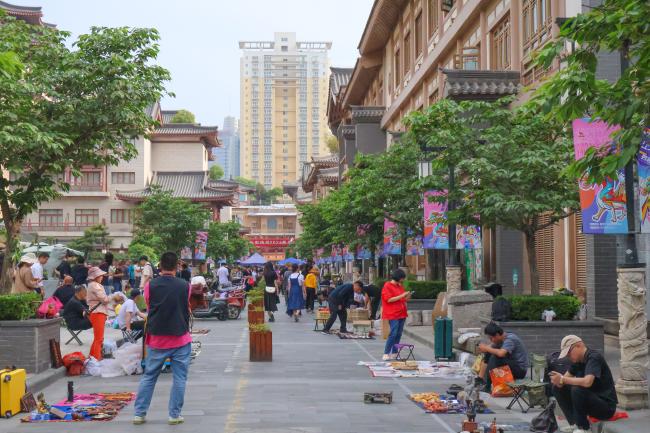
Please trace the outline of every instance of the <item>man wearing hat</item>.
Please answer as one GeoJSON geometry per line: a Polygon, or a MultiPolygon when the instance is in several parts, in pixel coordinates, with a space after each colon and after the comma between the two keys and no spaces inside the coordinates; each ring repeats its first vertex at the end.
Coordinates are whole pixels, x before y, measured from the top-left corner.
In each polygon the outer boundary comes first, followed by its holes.
{"type": "Polygon", "coordinates": [[[14,293],[29,293],[34,291],[40,294],[40,289],[38,285],[38,280],[35,279],[31,271],[31,267],[37,260],[35,254],[29,253],[22,256],[18,265],[17,271],[15,275],[14,293]]]}
{"type": "Polygon", "coordinates": [[[567,431],[575,433],[586,433],[590,430],[589,416],[602,420],[610,419],[615,414],[617,403],[617,397],[613,378],[611,371],[602,354],[588,348],[584,343],[581,338],[575,335],[568,335],[562,339],[561,346],[560,358],[568,357],[572,364],[568,371],[563,375],[555,371],[549,372],[550,380],[553,386],[552,392],[570,425],[567,431]]]}

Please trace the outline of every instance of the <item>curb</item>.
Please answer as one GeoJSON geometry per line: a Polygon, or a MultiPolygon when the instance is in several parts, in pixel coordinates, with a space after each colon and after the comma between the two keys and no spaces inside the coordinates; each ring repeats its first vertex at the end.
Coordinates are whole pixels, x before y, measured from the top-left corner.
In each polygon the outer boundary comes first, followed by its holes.
{"type": "Polygon", "coordinates": [[[403,335],[414,341],[424,345],[425,346],[431,349],[434,349],[434,344],[433,340],[428,339],[419,335],[418,334],[411,331],[406,327],[405,327],[403,331],[403,335]]]}
{"type": "Polygon", "coordinates": [[[66,367],[61,367],[57,369],[51,368],[46,371],[32,376],[27,379],[27,388],[31,393],[36,394],[60,379],[66,376],[66,367]]]}

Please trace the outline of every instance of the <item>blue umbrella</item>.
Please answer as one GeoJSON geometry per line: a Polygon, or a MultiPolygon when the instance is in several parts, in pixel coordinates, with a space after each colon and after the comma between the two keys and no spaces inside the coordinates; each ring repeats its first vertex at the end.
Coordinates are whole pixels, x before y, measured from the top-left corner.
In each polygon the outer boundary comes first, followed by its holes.
{"type": "Polygon", "coordinates": [[[267,261],[264,257],[257,253],[255,253],[248,258],[240,263],[241,265],[248,266],[259,266],[264,265],[267,261]]]}

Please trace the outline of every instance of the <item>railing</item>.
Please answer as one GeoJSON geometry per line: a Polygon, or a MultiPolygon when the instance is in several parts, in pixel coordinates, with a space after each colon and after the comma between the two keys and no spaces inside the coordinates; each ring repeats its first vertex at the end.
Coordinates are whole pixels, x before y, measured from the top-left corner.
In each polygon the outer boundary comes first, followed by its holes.
{"type": "Polygon", "coordinates": [[[103,184],[89,184],[80,183],[76,184],[70,184],[70,188],[69,191],[72,192],[94,192],[92,191],[100,192],[104,191],[104,187],[103,184]]]}
{"type": "Polygon", "coordinates": [[[94,223],[76,224],[75,223],[41,224],[26,222],[21,226],[21,231],[26,233],[41,232],[45,231],[56,232],[82,232],[88,228],[93,226],[99,224],[99,222],[94,223]]]}

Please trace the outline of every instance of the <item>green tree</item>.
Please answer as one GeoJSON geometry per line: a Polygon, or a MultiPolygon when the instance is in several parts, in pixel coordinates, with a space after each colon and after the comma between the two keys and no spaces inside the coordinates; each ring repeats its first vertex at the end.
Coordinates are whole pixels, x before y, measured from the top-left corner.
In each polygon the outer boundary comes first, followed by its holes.
{"type": "Polygon", "coordinates": [[[605,176],[611,176],[635,156],[639,148],[644,128],[650,125],[650,47],[650,32],[647,27],[650,14],[650,2],[643,0],[604,0],[601,6],[572,18],[562,25],[558,40],[542,49],[537,59],[538,64],[548,68],[554,61],[561,61],[563,67],[538,89],[533,101],[562,122],[568,122],[586,115],[603,120],[609,124],[622,126],[616,137],[618,145],[614,152],[606,155],[592,147],[584,158],[573,164],[573,175],[580,176],[587,172],[593,179],[601,179],[605,176]],[[596,71],[600,63],[599,52],[620,52],[627,65],[620,78],[612,82],[596,78],[596,71]],[[564,48],[570,44],[576,48],[568,55],[564,48]]]}
{"type": "Polygon", "coordinates": [[[332,154],[337,154],[339,151],[339,145],[338,138],[335,136],[330,134],[325,137],[325,142],[328,149],[332,154]]]}
{"type": "Polygon", "coordinates": [[[147,115],[147,108],[165,93],[164,84],[170,77],[168,71],[154,63],[158,53],[158,33],[155,29],[95,28],[72,43],[69,39],[70,34],[50,27],[31,25],[8,16],[0,16],[0,51],[3,55],[0,77],[0,199],[0,207],[7,232],[7,251],[3,264],[4,272],[0,281],[0,293],[7,293],[11,288],[12,255],[20,235],[20,228],[25,216],[36,210],[40,202],[52,200],[69,187],[60,175],[68,168],[77,176],[81,167],[87,165],[113,165],[136,156],[137,151],[132,138],[146,134],[155,126],[155,120],[147,115]]]}
{"type": "Polygon", "coordinates": [[[211,180],[217,180],[222,179],[224,175],[224,171],[223,168],[216,164],[211,167],[210,168],[209,172],[209,176],[211,180]]]}
{"type": "Polygon", "coordinates": [[[102,249],[108,249],[112,243],[112,238],[110,240],[108,228],[102,224],[96,225],[86,229],[81,237],[73,240],[68,243],[69,247],[83,252],[87,258],[92,253],[102,249]]]}
{"type": "Polygon", "coordinates": [[[159,252],[170,251],[178,253],[183,247],[194,244],[196,232],[202,230],[210,217],[210,212],[200,204],[194,203],[187,199],[174,197],[170,191],[165,191],[158,187],[154,187],[151,195],[146,198],[136,209],[136,216],[134,224],[134,242],[149,246],[159,252]]]}
{"type": "Polygon", "coordinates": [[[148,245],[136,242],[131,242],[128,249],[128,256],[130,260],[138,261],[140,257],[145,256],[149,258],[150,263],[157,263],[159,259],[159,255],[156,249],[148,245]]]}
{"type": "Polygon", "coordinates": [[[254,180],[238,176],[234,178],[235,182],[239,183],[239,184],[253,188],[257,186],[258,182],[254,180]]]}
{"type": "Polygon", "coordinates": [[[185,123],[194,124],[195,122],[195,115],[191,112],[187,110],[181,109],[182,110],[178,110],[176,114],[174,115],[170,121],[170,123],[185,123]]]}
{"type": "Polygon", "coordinates": [[[456,188],[446,196],[440,196],[440,200],[453,199],[457,204],[457,209],[448,213],[448,221],[460,224],[479,224],[491,228],[499,226],[520,231],[524,235],[530,273],[530,281],[533,294],[539,294],[539,278],[536,256],[536,235],[539,231],[556,223],[578,210],[578,190],[576,181],[565,174],[565,169],[572,160],[572,148],[561,123],[547,119],[535,110],[525,107],[510,110],[505,103],[459,102],[443,100],[430,107],[424,112],[411,114],[406,122],[410,139],[435,147],[444,147],[434,158],[433,166],[434,175],[426,179],[427,189],[443,191],[449,186],[447,174],[450,166],[455,166],[456,188]]]}
{"type": "Polygon", "coordinates": [[[233,221],[225,223],[217,222],[212,222],[209,227],[208,234],[207,255],[216,259],[223,259],[231,263],[248,254],[254,248],[252,243],[242,236],[240,232],[241,227],[239,223],[233,221]]]}

